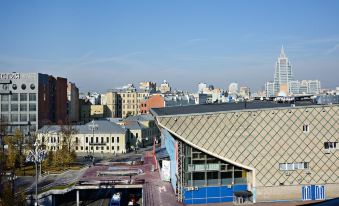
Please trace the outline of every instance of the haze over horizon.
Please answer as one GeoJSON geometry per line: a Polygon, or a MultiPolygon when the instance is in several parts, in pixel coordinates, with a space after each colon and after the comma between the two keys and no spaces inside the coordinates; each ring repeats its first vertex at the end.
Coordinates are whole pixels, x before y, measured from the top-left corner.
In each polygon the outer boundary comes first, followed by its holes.
{"type": "Polygon", "coordinates": [[[64,77],[78,86],[81,91],[103,91],[131,83],[137,84],[141,81],[154,81],[159,83],[166,79],[173,88],[196,92],[198,83],[203,82],[226,89],[231,82],[237,82],[241,85],[249,86],[253,92],[264,87],[265,82],[273,80],[276,60],[283,44],[287,56],[291,62],[295,79],[320,79],[323,88],[334,88],[338,86],[339,66],[339,29],[338,25],[339,13],[339,1],[294,1],[290,0],[281,2],[259,1],[172,1],[165,2],[153,1],[69,1],[52,1],[1,1],[0,6],[0,72],[39,72],[64,77]]]}

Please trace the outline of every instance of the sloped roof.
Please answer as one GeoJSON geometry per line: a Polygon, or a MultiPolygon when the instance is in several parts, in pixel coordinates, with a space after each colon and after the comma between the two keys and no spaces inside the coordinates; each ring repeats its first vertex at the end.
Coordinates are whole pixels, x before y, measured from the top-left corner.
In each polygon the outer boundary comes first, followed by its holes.
{"type": "Polygon", "coordinates": [[[149,114],[146,114],[144,115],[129,116],[124,120],[129,121],[150,121],[154,120],[154,117],[153,116],[149,114]]]}
{"type": "MultiPolygon", "coordinates": [[[[125,133],[125,129],[116,123],[105,120],[97,120],[99,121],[94,121],[94,125],[95,124],[97,129],[94,132],[97,134],[106,134],[110,133],[119,134],[123,134],[125,133]]],[[[76,129],[78,134],[87,134],[92,133],[92,131],[89,126],[93,123],[91,122],[84,125],[74,125],[74,129],[76,129]]],[[[59,125],[47,125],[38,130],[39,133],[50,132],[60,132],[61,128],[61,126],[59,125]]]]}

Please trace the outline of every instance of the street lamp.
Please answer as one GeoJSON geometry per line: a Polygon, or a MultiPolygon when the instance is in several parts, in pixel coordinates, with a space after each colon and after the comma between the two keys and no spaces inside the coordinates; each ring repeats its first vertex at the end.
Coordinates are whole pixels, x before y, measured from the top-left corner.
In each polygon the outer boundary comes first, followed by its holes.
{"type": "Polygon", "coordinates": [[[37,206],[38,204],[38,164],[42,162],[43,159],[45,159],[46,153],[46,151],[41,149],[39,149],[40,143],[37,141],[33,144],[34,150],[30,150],[29,153],[29,154],[26,158],[26,162],[33,162],[35,163],[36,183],[35,194],[36,196],[35,201],[35,205],[37,206]]]}
{"type": "MultiPolygon", "coordinates": [[[[92,138],[93,136],[92,149],[93,154],[92,159],[92,165],[94,165],[94,145],[93,147],[94,139],[94,131],[98,129],[98,125],[96,124],[95,123],[94,118],[91,123],[90,125],[89,123],[89,130],[91,130],[93,135],[92,138]]],[[[91,140],[90,143],[91,145],[91,140]]]]}

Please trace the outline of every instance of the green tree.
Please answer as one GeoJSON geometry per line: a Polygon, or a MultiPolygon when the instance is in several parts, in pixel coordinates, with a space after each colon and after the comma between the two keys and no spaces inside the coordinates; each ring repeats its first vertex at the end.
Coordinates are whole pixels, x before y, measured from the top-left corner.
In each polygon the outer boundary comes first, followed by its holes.
{"type": "Polygon", "coordinates": [[[77,128],[73,125],[72,126],[69,122],[65,125],[62,125],[61,128],[61,132],[62,140],[61,144],[63,153],[65,158],[64,159],[64,163],[69,165],[75,160],[76,156],[74,149],[78,144],[78,140],[76,136],[76,135],[78,132],[77,128]]]}

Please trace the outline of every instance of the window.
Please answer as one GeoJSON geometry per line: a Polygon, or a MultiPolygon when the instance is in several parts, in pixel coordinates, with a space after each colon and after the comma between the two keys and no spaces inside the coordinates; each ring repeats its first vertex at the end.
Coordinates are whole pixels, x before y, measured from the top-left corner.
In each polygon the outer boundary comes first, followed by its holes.
{"type": "Polygon", "coordinates": [[[119,146],[117,146],[117,151],[119,151],[119,146]]]}
{"type": "Polygon", "coordinates": [[[114,146],[112,146],[112,150],[114,150],[114,146]]]}
{"type": "Polygon", "coordinates": [[[138,138],[138,133],[136,133],[136,138],[138,138]]]}
{"type": "Polygon", "coordinates": [[[1,111],[9,111],[9,104],[1,104],[1,111]]]}
{"type": "Polygon", "coordinates": [[[17,89],[17,85],[15,84],[13,84],[12,87],[15,91],[17,89]]]}
{"type": "Polygon", "coordinates": [[[304,133],[309,132],[309,125],[305,124],[304,126],[303,124],[303,131],[304,133]]]}
{"type": "Polygon", "coordinates": [[[80,142],[79,141],[78,137],[76,137],[76,143],[80,142]]]}
{"type": "Polygon", "coordinates": [[[29,111],[36,111],[36,103],[29,103],[29,111]]]}
{"type": "Polygon", "coordinates": [[[119,137],[117,137],[117,143],[119,143],[119,137]]]}
{"type": "Polygon", "coordinates": [[[93,143],[93,137],[91,137],[91,143],[93,143]]]}
{"type": "Polygon", "coordinates": [[[104,150],[104,147],[102,145],[101,150],[104,150]]]}
{"type": "Polygon", "coordinates": [[[83,146],[81,146],[81,150],[83,150],[83,146]]]}
{"type": "Polygon", "coordinates": [[[9,101],[9,95],[1,95],[1,101],[5,102],[3,101],[9,101]]]}
{"type": "Polygon", "coordinates": [[[27,93],[21,93],[20,96],[20,101],[27,101],[27,93]]]}
{"type": "Polygon", "coordinates": [[[27,104],[25,103],[21,103],[20,106],[20,111],[27,111],[27,104]]]}
{"type": "Polygon", "coordinates": [[[96,143],[98,143],[98,137],[96,137],[96,143]]]}
{"type": "Polygon", "coordinates": [[[302,162],[298,163],[280,163],[279,166],[279,170],[283,171],[294,170],[308,169],[309,167],[309,163],[307,162],[302,162]]]}
{"type": "Polygon", "coordinates": [[[29,120],[33,122],[37,121],[36,120],[36,114],[29,114],[29,120]]]}
{"type": "Polygon", "coordinates": [[[107,145],[106,150],[109,150],[109,146],[108,147],[107,145]]]}
{"type": "Polygon", "coordinates": [[[109,143],[109,137],[107,137],[106,140],[107,143],[109,143]]]}
{"type": "Polygon", "coordinates": [[[22,90],[25,90],[26,89],[26,85],[24,84],[21,85],[22,90]]]}
{"type": "Polygon", "coordinates": [[[87,149],[85,150],[88,150],[88,146],[84,147],[87,149]]]}
{"type": "Polygon", "coordinates": [[[11,111],[18,111],[18,104],[16,103],[12,103],[11,106],[11,111]]]}
{"type": "Polygon", "coordinates": [[[1,120],[5,122],[8,122],[9,120],[9,115],[7,114],[1,114],[1,120]]]}
{"type": "Polygon", "coordinates": [[[27,114],[20,114],[20,121],[22,122],[26,122],[27,120],[27,114]]]}
{"type": "Polygon", "coordinates": [[[100,147],[96,146],[96,150],[100,149],[98,148],[100,147]]]}
{"type": "Polygon", "coordinates": [[[112,143],[114,143],[114,137],[112,137],[112,143]]]}
{"type": "Polygon", "coordinates": [[[104,137],[101,137],[101,143],[105,142],[104,141],[104,137]]]}
{"type": "Polygon", "coordinates": [[[11,101],[13,102],[14,101],[18,101],[18,94],[17,93],[13,93],[11,96],[11,101]]]}
{"type": "Polygon", "coordinates": [[[88,137],[86,137],[86,143],[88,143],[88,137]]]}
{"type": "Polygon", "coordinates": [[[324,142],[324,148],[327,149],[337,149],[337,142],[324,142]]]}
{"type": "Polygon", "coordinates": [[[35,85],[33,84],[31,84],[30,87],[33,91],[35,89],[35,85]]]}
{"type": "Polygon", "coordinates": [[[18,114],[11,114],[11,121],[14,122],[18,122],[19,118],[18,119],[18,114]]]}
{"type": "Polygon", "coordinates": [[[77,145],[75,149],[78,150],[78,146],[77,145]]]}
{"type": "Polygon", "coordinates": [[[30,93],[29,96],[29,101],[36,101],[36,93],[30,93]]]}

